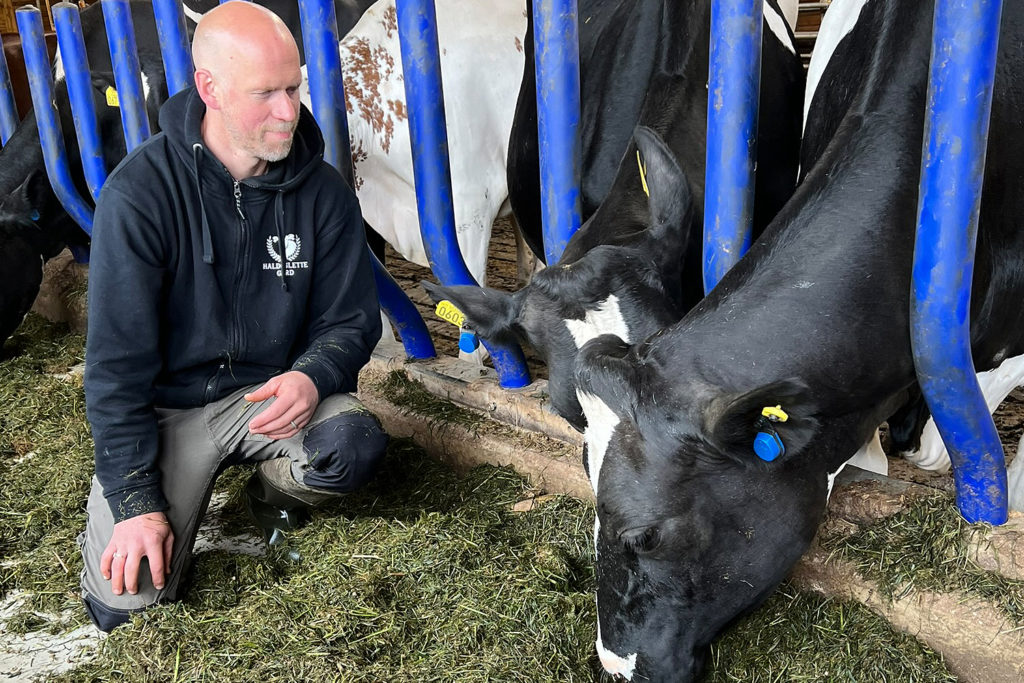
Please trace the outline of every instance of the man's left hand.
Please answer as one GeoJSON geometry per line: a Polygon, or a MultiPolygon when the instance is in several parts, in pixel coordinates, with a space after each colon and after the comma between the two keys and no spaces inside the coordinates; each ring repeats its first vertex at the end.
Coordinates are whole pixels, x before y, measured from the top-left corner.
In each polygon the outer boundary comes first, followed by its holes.
{"type": "Polygon", "coordinates": [[[318,390],[308,375],[299,371],[290,371],[273,378],[254,391],[244,396],[245,400],[252,402],[263,401],[275,396],[274,402],[249,422],[249,433],[264,435],[274,440],[289,438],[297,434],[299,430],[309,422],[319,402],[318,390]]]}

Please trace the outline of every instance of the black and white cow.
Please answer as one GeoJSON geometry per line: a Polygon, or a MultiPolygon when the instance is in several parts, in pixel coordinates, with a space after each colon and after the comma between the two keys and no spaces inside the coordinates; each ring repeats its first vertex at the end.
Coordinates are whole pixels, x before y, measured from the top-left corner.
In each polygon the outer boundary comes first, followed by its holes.
{"type": "MultiPolygon", "coordinates": [[[[588,467],[597,501],[598,650],[606,671],[629,680],[690,681],[701,670],[708,645],[725,626],[766,599],[808,547],[822,517],[835,474],[916,386],[909,333],[909,300],[933,6],[919,0],[835,0],[825,18],[846,19],[833,55],[814,54],[821,78],[810,102],[801,161],[806,175],[794,195],[750,251],[703,301],[675,325],[633,345],[607,334],[582,348],[576,367],[579,397],[587,418],[588,467]],[[760,459],[753,447],[763,407],[780,405],[789,419],[774,425],[785,451],[771,462],[760,459]]],[[[1024,5],[1004,4],[972,294],[972,349],[978,370],[1013,366],[1024,353],[1024,232],[1018,219],[1024,210],[1024,140],[1019,123],[1024,116],[1024,5]]]]}
{"type": "MultiPolygon", "coordinates": [[[[603,28],[591,52],[581,45],[584,80],[582,129],[595,141],[606,135],[622,137],[610,183],[595,212],[571,239],[559,262],[536,274],[531,284],[514,294],[471,287],[445,288],[423,283],[434,299],[450,299],[465,313],[469,326],[486,339],[514,339],[536,348],[547,364],[552,408],[580,430],[584,419],[574,391],[573,365],[580,346],[601,333],[613,333],[632,343],[675,321],[703,296],[700,261],[702,236],[710,8],[710,0],[646,0],[596,3],[606,15],[594,14],[591,21],[603,28]],[[641,125],[635,132],[629,116],[622,121],[607,117],[617,82],[628,83],[625,99],[631,101],[639,83],[638,119],[641,125]],[[646,164],[650,196],[646,197],[637,159],[646,164]],[[611,80],[600,78],[599,68],[611,69],[611,80]]],[[[765,0],[757,182],[755,190],[755,233],[764,228],[794,190],[797,169],[803,72],[790,31],[775,0],[765,0]]],[[[597,185],[604,173],[596,161],[585,163],[584,188],[589,174],[597,185]]],[[[581,33],[590,14],[581,7],[581,33]]],[[[611,154],[585,142],[583,150],[611,154]]]]}
{"type": "MultiPolygon", "coordinates": [[[[0,256],[11,266],[5,275],[6,286],[0,294],[0,345],[18,327],[31,305],[39,288],[42,264],[68,245],[85,246],[89,239],[61,206],[46,177],[34,111],[29,112],[7,144],[0,151],[0,256]]],[[[105,164],[109,172],[125,156],[125,149],[119,111],[107,104],[105,90],[114,83],[101,6],[97,3],[81,12],[82,31],[93,78],[95,102],[105,164]]],[[[168,97],[151,1],[133,0],[130,4],[151,127],[156,130],[158,108],[168,97]]],[[[59,56],[55,63],[55,101],[74,182],[81,197],[90,197],[81,169],[79,152],[69,105],[62,65],[59,56]]],[[[302,47],[297,0],[259,0],[262,4],[279,14],[302,47]]],[[[335,0],[339,31],[347,32],[373,0],[335,0]]],[[[216,6],[216,0],[191,0],[185,5],[186,27],[190,36],[201,14],[216,6]]]]}

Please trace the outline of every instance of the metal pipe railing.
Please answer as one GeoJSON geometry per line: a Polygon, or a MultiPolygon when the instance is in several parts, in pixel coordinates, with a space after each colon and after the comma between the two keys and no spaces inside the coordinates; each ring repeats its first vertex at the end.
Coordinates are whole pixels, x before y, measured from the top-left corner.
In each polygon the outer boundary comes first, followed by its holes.
{"type": "Polygon", "coordinates": [[[118,101],[127,152],[130,153],[150,136],[150,128],[142,82],[133,24],[128,0],[101,0],[116,88],[118,95],[118,101]]]}
{"type": "MultiPolygon", "coordinates": [[[[418,211],[422,237],[428,260],[435,274],[445,286],[478,284],[468,270],[459,248],[455,226],[453,201],[435,10],[433,0],[397,0],[397,19],[401,51],[418,211]]],[[[506,388],[522,387],[529,383],[529,373],[521,349],[513,345],[498,345],[484,341],[499,376],[499,383],[506,388]]]]}
{"type": "Polygon", "coordinates": [[[39,10],[33,6],[22,6],[15,12],[33,104],[47,175],[54,191],[65,210],[88,235],[92,232],[93,211],[83,200],[75,188],[71,176],[60,123],[53,93],[53,77],[43,34],[42,22],[39,10]]]}
{"type": "Polygon", "coordinates": [[[966,521],[1003,524],[1008,518],[1007,483],[1004,455],[999,437],[976,378],[970,347],[970,297],[994,78],[1002,0],[937,0],[935,7],[911,301],[912,344],[917,377],[953,465],[958,505],[966,521]]]}
{"type": "Polygon", "coordinates": [[[13,87],[7,62],[3,47],[2,37],[0,37],[0,147],[4,146],[14,133],[19,123],[19,119],[13,87]]]}
{"type": "Polygon", "coordinates": [[[180,0],[152,0],[155,22],[160,42],[168,92],[171,96],[193,84],[194,67],[191,56],[190,45],[185,26],[184,16],[180,0]]]}
{"type": "Polygon", "coordinates": [[[69,98],[84,174],[94,201],[98,196],[107,176],[94,101],[94,92],[78,6],[68,2],[61,2],[52,7],[58,43],[64,69],[69,98]]]}
{"type": "Polygon", "coordinates": [[[541,196],[541,211],[546,264],[557,263],[571,237],[581,225],[581,153],[579,129],[580,119],[580,79],[577,10],[577,0],[533,0],[533,20],[535,49],[536,90],[541,196]]]}
{"type": "Polygon", "coordinates": [[[725,274],[750,247],[753,221],[754,181],[760,76],[763,11],[762,0],[712,0],[711,11],[704,218],[703,277],[705,293],[710,292],[725,274]]]}
{"type": "MultiPolygon", "coordinates": [[[[339,48],[339,42],[335,9],[333,0],[298,0],[312,109],[325,138],[325,159],[341,172],[351,188],[355,187],[339,48]]],[[[411,358],[422,359],[436,357],[436,351],[425,323],[414,305],[376,257],[370,252],[371,261],[381,306],[398,331],[407,355],[411,358]]]]}

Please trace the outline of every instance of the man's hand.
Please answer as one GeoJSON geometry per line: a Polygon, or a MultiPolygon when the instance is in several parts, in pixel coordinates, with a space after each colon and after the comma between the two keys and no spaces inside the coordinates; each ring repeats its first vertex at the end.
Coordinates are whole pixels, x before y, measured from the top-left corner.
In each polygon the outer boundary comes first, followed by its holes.
{"type": "Polygon", "coordinates": [[[290,371],[273,378],[254,391],[244,396],[245,400],[252,402],[259,402],[275,396],[274,402],[249,422],[249,433],[264,435],[272,439],[284,439],[295,435],[311,419],[319,402],[318,390],[308,375],[299,371],[290,371]]]}
{"type": "Polygon", "coordinates": [[[154,512],[136,516],[115,524],[111,540],[101,556],[100,567],[102,576],[111,582],[112,593],[120,596],[126,588],[132,596],[138,592],[140,562],[143,557],[147,557],[154,587],[161,590],[164,586],[166,576],[169,572],[172,554],[174,535],[164,512],[154,512]]]}

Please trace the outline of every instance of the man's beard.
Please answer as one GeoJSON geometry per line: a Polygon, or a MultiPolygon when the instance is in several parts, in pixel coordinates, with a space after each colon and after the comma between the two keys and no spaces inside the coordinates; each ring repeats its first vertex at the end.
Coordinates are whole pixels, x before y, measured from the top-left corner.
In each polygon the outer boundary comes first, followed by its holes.
{"type": "Polygon", "coordinates": [[[235,146],[250,154],[254,157],[269,162],[276,162],[285,159],[290,152],[294,139],[294,132],[297,126],[297,121],[276,126],[266,126],[259,128],[255,133],[245,134],[236,128],[229,122],[225,122],[227,130],[235,146]],[[286,132],[291,134],[287,139],[276,141],[269,141],[265,139],[265,134],[269,132],[286,132]]]}

